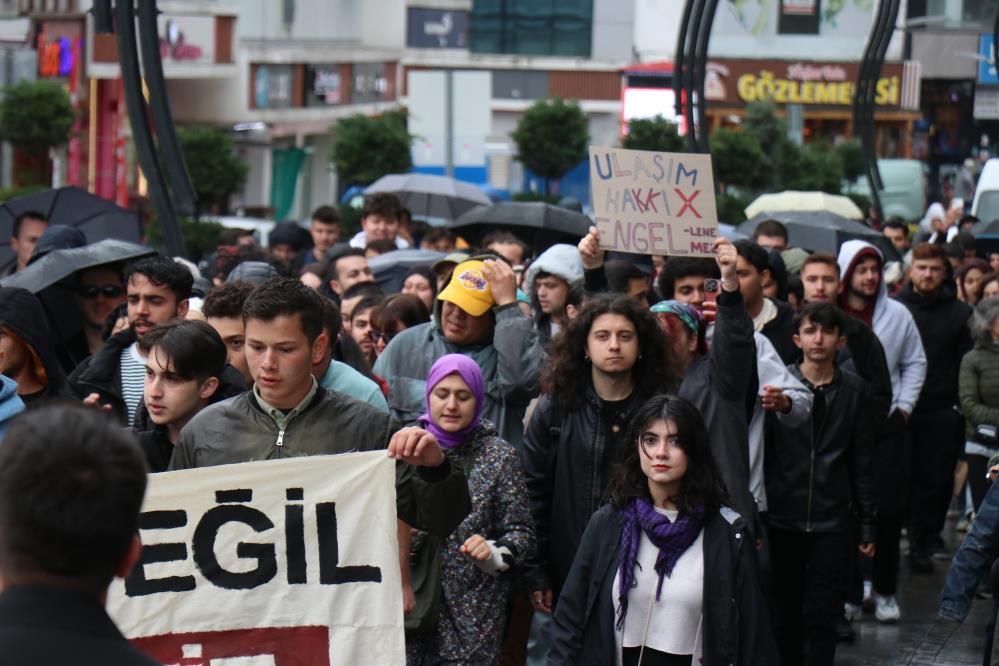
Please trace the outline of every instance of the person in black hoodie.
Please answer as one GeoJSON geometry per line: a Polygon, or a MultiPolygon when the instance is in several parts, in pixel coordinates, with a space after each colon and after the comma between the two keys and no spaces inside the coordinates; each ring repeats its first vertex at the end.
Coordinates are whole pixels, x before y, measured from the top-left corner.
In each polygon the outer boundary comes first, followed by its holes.
{"type": "Polygon", "coordinates": [[[227,352],[225,343],[213,327],[201,321],[188,320],[171,322],[154,328],[143,336],[139,344],[147,358],[143,400],[137,412],[133,429],[143,449],[152,472],[166,471],[182,428],[196,414],[209,405],[245,392],[246,387],[239,372],[226,362],[227,352]]]}
{"type": "Polygon", "coordinates": [[[99,351],[79,364],[69,376],[69,387],[78,398],[109,407],[121,424],[131,426],[138,406],[142,401],[142,396],[145,359],[137,343],[143,335],[154,327],[185,316],[193,283],[193,276],[187,268],[168,257],[149,257],[129,264],[124,271],[129,328],[111,337],[99,351]]]}
{"type": "Polygon", "coordinates": [[[870,389],[860,377],[836,366],[836,352],[844,343],[844,314],[829,302],[809,303],[797,313],[795,343],[803,353],[803,359],[788,369],[815,393],[811,419],[795,427],[775,422],[766,441],[765,476],[769,503],[765,519],[770,537],[778,640],[782,663],[833,666],[835,652],[837,620],[842,614],[853,539],[854,511],[860,532],[859,551],[868,557],[875,553],[875,508],[870,456],[874,439],[871,424],[870,389]]]}
{"type": "Polygon", "coordinates": [[[43,307],[37,297],[26,289],[7,287],[0,289],[0,350],[3,354],[2,374],[17,382],[17,393],[29,410],[48,399],[59,397],[73,397],[66,389],[66,378],[56,356],[51,329],[43,307]]]}
{"type": "MultiPolygon", "coordinates": [[[[621,295],[600,295],[592,297],[551,346],[541,379],[544,390],[527,427],[522,455],[526,484],[537,534],[537,559],[524,573],[523,580],[535,610],[545,617],[550,614],[589,519],[601,503],[620,444],[626,436],[627,425],[634,410],[652,396],[675,386],[680,377],[671,369],[674,364],[670,348],[657,319],[635,300],[621,295]]],[[[535,623],[544,624],[541,616],[535,623]]]]}
{"type": "Polygon", "coordinates": [[[737,273],[745,306],[751,317],[756,330],[764,335],[771,342],[785,364],[793,363],[799,357],[799,352],[793,341],[795,333],[794,320],[794,310],[785,302],[768,298],[764,294],[764,283],[770,280],[772,272],[767,251],[752,241],[741,240],[734,243],[739,256],[737,263],[737,273]]]}
{"type": "Polygon", "coordinates": [[[910,534],[910,564],[919,572],[932,572],[931,552],[944,546],[940,535],[953,492],[953,473],[964,442],[964,420],[955,407],[959,403],[958,378],[962,357],[973,347],[968,323],[973,309],[958,300],[954,284],[947,279],[948,261],[944,249],[938,245],[919,243],[912,250],[911,281],[896,298],[910,310],[920,334],[927,359],[926,378],[909,422],[912,439],[911,494],[912,530],[910,534]]]}

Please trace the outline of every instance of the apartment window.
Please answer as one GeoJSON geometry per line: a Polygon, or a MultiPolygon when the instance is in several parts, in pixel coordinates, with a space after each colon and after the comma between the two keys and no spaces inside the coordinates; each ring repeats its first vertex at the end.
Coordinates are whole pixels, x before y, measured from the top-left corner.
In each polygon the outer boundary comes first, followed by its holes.
{"type": "Polygon", "coordinates": [[[475,53],[498,53],[528,55],[590,57],[591,49],[592,13],[592,0],[475,0],[471,14],[470,29],[470,50],[475,53]]]}

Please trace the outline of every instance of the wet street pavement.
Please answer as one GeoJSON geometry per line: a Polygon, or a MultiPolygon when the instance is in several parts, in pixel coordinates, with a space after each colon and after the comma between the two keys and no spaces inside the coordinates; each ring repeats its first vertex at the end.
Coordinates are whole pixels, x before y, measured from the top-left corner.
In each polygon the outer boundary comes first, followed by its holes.
{"type": "MultiPolygon", "coordinates": [[[[940,595],[950,560],[935,560],[935,572],[929,575],[912,573],[907,567],[907,560],[903,555],[903,568],[900,581],[899,602],[902,612],[902,620],[896,625],[878,623],[872,613],[866,614],[863,620],[853,623],[858,637],[853,645],[840,645],[837,651],[836,664],[844,666],[867,666],[895,664],[918,666],[940,665],[955,666],[981,665],[985,636],[984,632],[993,604],[992,600],[976,600],[968,619],[961,625],[937,618],[937,609],[940,595]]],[[[949,522],[945,536],[953,550],[963,536],[954,533],[949,522]]],[[[999,655],[992,661],[999,666],[999,655]]]]}

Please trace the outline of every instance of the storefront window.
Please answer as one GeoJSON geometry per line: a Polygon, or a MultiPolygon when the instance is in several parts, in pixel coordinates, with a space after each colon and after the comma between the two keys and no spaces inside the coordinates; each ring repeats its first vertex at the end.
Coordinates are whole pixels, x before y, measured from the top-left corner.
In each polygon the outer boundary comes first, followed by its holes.
{"type": "Polygon", "coordinates": [[[589,57],[591,49],[592,13],[592,0],[476,0],[471,13],[470,32],[470,51],[477,53],[507,53],[512,54],[589,57]]]}

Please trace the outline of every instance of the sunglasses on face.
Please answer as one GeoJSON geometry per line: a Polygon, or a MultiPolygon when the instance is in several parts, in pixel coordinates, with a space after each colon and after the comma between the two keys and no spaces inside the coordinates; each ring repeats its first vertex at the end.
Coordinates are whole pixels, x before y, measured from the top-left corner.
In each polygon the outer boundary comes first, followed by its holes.
{"type": "Polygon", "coordinates": [[[81,287],[77,292],[85,299],[93,299],[101,295],[107,298],[118,298],[125,294],[123,287],[107,284],[109,285],[81,287]]]}
{"type": "Polygon", "coordinates": [[[377,342],[379,339],[383,339],[386,344],[387,344],[395,337],[396,333],[394,332],[384,331],[375,329],[371,329],[369,332],[370,337],[373,342],[377,342]]]}

